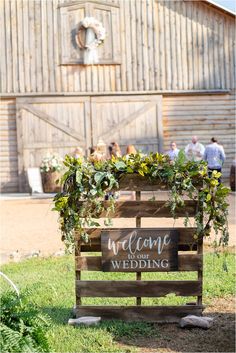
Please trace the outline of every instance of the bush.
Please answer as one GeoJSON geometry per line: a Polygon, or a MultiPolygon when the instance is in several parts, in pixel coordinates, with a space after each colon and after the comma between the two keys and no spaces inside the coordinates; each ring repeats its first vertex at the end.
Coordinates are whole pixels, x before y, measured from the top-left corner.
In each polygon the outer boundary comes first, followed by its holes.
{"type": "Polygon", "coordinates": [[[1,311],[0,334],[0,350],[2,353],[19,352],[23,353],[26,352],[30,353],[37,352],[49,352],[49,347],[46,335],[46,330],[49,325],[49,318],[41,314],[34,303],[29,302],[30,293],[27,291],[18,298],[15,292],[7,291],[2,295],[1,302],[1,311]]]}

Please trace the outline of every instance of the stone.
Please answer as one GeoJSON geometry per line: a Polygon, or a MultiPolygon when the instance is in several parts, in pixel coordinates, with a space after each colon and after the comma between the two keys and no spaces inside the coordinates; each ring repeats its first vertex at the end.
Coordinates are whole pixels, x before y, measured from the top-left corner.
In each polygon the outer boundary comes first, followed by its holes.
{"type": "Polygon", "coordinates": [[[74,325],[72,326],[81,325],[85,325],[89,326],[92,325],[96,325],[101,321],[101,317],[97,317],[87,316],[86,317],[82,317],[75,319],[69,319],[68,322],[69,325],[74,325]]]}
{"type": "Polygon", "coordinates": [[[189,315],[180,319],[180,327],[183,328],[187,328],[196,327],[205,329],[209,329],[213,324],[213,318],[207,317],[201,317],[193,315],[189,315]]]}
{"type": "Polygon", "coordinates": [[[13,251],[12,253],[9,254],[10,261],[11,260],[14,262],[19,262],[21,259],[21,253],[20,255],[19,250],[15,250],[17,251],[13,251]]]}
{"type": "Polygon", "coordinates": [[[62,249],[60,249],[60,250],[54,253],[53,256],[64,256],[65,255],[65,251],[62,249]]]}
{"type": "Polygon", "coordinates": [[[40,252],[42,251],[39,250],[34,250],[24,256],[25,259],[29,259],[35,257],[39,257],[40,256],[40,252]]]}

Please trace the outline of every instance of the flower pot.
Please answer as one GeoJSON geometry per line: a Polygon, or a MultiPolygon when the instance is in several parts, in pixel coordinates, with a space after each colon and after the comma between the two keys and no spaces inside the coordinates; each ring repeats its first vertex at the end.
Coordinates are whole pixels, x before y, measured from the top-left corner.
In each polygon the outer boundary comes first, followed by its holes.
{"type": "Polygon", "coordinates": [[[46,193],[56,193],[61,191],[61,189],[60,185],[55,182],[59,179],[60,179],[61,175],[60,173],[56,171],[57,172],[41,172],[43,188],[43,191],[46,193]]]}

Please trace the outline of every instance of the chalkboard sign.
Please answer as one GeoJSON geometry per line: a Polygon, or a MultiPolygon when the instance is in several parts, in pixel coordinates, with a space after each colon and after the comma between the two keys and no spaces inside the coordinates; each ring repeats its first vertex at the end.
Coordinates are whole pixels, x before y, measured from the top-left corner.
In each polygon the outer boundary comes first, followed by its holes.
{"type": "Polygon", "coordinates": [[[160,271],[165,272],[178,270],[178,239],[179,235],[177,230],[170,228],[134,228],[132,229],[126,229],[103,231],[101,235],[102,261],[102,270],[105,272],[156,272],[160,271]]]}

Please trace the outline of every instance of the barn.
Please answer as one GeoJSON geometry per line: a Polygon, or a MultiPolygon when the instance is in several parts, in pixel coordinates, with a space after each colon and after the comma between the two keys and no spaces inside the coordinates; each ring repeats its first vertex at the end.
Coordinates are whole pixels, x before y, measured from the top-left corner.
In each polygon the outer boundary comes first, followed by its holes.
{"type": "Polygon", "coordinates": [[[227,158],[223,171],[224,179],[228,179],[230,166],[234,158],[235,144],[234,132],[235,124],[235,16],[232,12],[205,0],[201,1],[180,0],[176,1],[148,0],[2,0],[0,4],[1,28],[0,88],[1,92],[0,113],[0,179],[2,192],[21,192],[27,190],[26,172],[28,167],[38,167],[47,152],[56,152],[63,156],[81,145],[86,151],[101,138],[107,143],[118,141],[122,147],[130,143],[145,151],[167,151],[171,140],[175,140],[180,148],[185,147],[193,135],[197,135],[203,144],[207,144],[212,136],[216,136],[225,149],[227,158]],[[91,64],[85,63],[85,50],[76,39],[84,40],[87,30],[79,25],[86,17],[94,18],[101,23],[106,32],[104,42],[97,47],[98,61],[91,64]]]}

